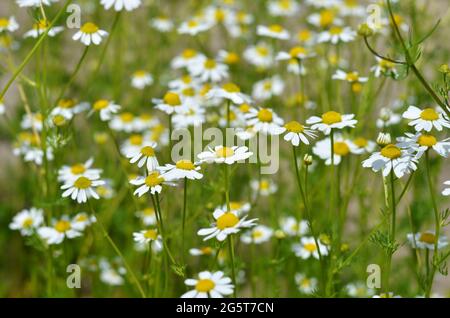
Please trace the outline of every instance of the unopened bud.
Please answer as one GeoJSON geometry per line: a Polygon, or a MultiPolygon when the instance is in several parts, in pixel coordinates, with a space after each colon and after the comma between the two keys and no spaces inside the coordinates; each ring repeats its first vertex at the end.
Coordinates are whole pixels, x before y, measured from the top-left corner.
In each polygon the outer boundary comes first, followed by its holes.
{"type": "Polygon", "coordinates": [[[442,64],[439,68],[439,72],[440,72],[444,74],[448,74],[450,73],[450,69],[448,65],[446,64],[442,64]]]}
{"type": "Polygon", "coordinates": [[[277,230],[274,232],[274,236],[278,239],[283,239],[287,236],[286,235],[282,230],[277,230]]]}
{"type": "Polygon", "coordinates": [[[364,23],[360,25],[358,29],[358,35],[365,37],[369,37],[373,35],[373,29],[369,27],[367,23],[364,23]]]}
{"type": "Polygon", "coordinates": [[[385,133],[381,132],[378,136],[376,141],[379,146],[382,147],[386,146],[387,145],[391,144],[392,141],[391,136],[389,133],[385,133]]]}
{"type": "Polygon", "coordinates": [[[313,160],[313,157],[309,154],[305,154],[303,160],[304,165],[308,166],[312,164],[313,160]]]}

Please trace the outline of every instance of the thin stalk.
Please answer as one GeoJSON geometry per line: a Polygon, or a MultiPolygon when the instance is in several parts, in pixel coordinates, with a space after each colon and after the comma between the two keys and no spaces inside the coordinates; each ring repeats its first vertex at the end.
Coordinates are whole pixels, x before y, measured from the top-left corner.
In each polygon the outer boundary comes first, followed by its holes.
{"type": "Polygon", "coordinates": [[[188,180],[185,176],[184,181],[184,198],[183,203],[182,222],[182,254],[183,264],[184,262],[184,258],[185,250],[184,245],[185,247],[185,226],[186,220],[187,200],[187,192],[188,184],[188,180]]]}
{"type": "Polygon", "coordinates": [[[228,235],[228,239],[229,253],[231,265],[232,275],[232,281],[234,286],[233,293],[233,297],[236,298],[237,292],[237,288],[235,270],[234,250],[234,246],[233,239],[232,235],[228,235]]]}

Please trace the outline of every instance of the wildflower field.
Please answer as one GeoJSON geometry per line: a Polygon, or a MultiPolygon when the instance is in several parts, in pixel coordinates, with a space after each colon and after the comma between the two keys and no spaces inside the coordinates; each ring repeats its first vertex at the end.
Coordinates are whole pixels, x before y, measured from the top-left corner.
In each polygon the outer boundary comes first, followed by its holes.
{"type": "Polygon", "coordinates": [[[0,251],[0,297],[159,297],[211,298],[230,297],[301,297],[354,298],[445,297],[450,295],[448,228],[450,221],[450,45],[448,41],[450,6],[448,0],[2,0],[0,4],[0,251]]]}

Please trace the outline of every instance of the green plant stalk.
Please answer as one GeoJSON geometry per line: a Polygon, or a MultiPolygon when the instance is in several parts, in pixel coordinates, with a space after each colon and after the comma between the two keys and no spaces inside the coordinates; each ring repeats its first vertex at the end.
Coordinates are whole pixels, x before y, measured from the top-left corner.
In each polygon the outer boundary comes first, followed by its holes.
{"type": "Polygon", "coordinates": [[[235,265],[234,246],[233,239],[232,235],[228,235],[228,241],[229,253],[231,265],[232,277],[232,281],[234,286],[233,293],[233,297],[236,298],[237,296],[237,286],[236,282],[235,265]]]}
{"type": "Polygon", "coordinates": [[[187,201],[187,192],[188,184],[188,180],[185,176],[184,181],[184,197],[183,202],[182,221],[182,258],[184,264],[185,254],[185,227],[186,221],[187,201]]]}
{"type": "MultiPolygon", "coordinates": [[[[392,244],[395,243],[396,223],[396,201],[394,181],[394,175],[393,166],[392,169],[390,173],[390,187],[391,191],[390,195],[391,199],[391,216],[390,233],[389,237],[392,244]]],[[[386,293],[389,292],[390,273],[391,269],[392,258],[393,252],[389,250],[388,252],[387,250],[387,258],[386,279],[384,289],[386,293]]]]}

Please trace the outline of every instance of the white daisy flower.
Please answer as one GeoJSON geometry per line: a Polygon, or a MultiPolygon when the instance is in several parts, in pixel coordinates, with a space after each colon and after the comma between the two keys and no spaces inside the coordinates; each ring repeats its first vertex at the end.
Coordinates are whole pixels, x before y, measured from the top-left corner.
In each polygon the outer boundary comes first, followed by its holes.
{"type": "Polygon", "coordinates": [[[118,131],[123,131],[129,133],[135,131],[136,131],[136,123],[134,114],[133,114],[129,112],[124,112],[113,116],[111,120],[109,121],[109,125],[113,130],[118,131]]]}
{"type": "MultiPolygon", "coordinates": [[[[26,38],[30,37],[34,38],[38,38],[41,35],[49,28],[50,24],[47,20],[40,19],[37,23],[33,24],[33,25],[32,29],[24,33],[23,37],[26,38]]],[[[49,37],[53,37],[57,35],[58,33],[62,32],[64,28],[60,26],[55,26],[51,28],[50,28],[47,34],[49,37]]]]}
{"type": "Polygon", "coordinates": [[[446,237],[442,235],[437,239],[435,234],[433,231],[424,231],[426,232],[412,233],[408,233],[407,238],[413,249],[414,248],[423,249],[434,250],[436,241],[437,240],[437,245],[439,250],[449,245],[446,237]]]}
{"type": "Polygon", "coordinates": [[[253,85],[252,95],[255,99],[260,100],[266,100],[271,98],[274,96],[279,96],[283,93],[285,85],[283,80],[277,75],[272,77],[261,80],[257,82],[253,85]]]}
{"type": "Polygon", "coordinates": [[[186,279],[184,283],[188,286],[194,286],[194,289],[187,292],[182,295],[181,298],[223,298],[223,296],[231,295],[233,293],[234,287],[231,283],[231,279],[229,277],[225,277],[223,271],[218,271],[213,273],[208,271],[203,271],[198,274],[199,279],[186,279]]]}
{"type": "Polygon", "coordinates": [[[384,107],[380,109],[380,113],[379,117],[376,122],[376,127],[382,129],[394,125],[398,124],[401,120],[402,117],[391,109],[389,108],[384,107]]]}
{"type": "Polygon", "coordinates": [[[300,6],[296,1],[292,0],[272,0],[268,2],[268,10],[269,14],[273,16],[277,16],[290,17],[296,15],[300,10],[300,6]]]}
{"type": "Polygon", "coordinates": [[[152,171],[156,169],[159,165],[158,161],[155,154],[155,150],[157,146],[157,144],[153,142],[149,143],[145,143],[139,148],[130,149],[125,155],[133,165],[135,162],[139,168],[143,167],[145,164],[148,171],[152,171]]]}
{"type": "Polygon", "coordinates": [[[23,117],[21,123],[21,128],[24,129],[28,129],[35,130],[38,132],[42,131],[43,125],[43,117],[41,113],[25,113],[23,117]]]}
{"type": "Polygon", "coordinates": [[[338,69],[334,75],[333,74],[332,79],[340,80],[349,82],[350,83],[357,83],[355,82],[363,83],[368,81],[368,78],[366,77],[360,77],[358,73],[359,72],[348,72],[348,73],[342,70],[338,69]]]}
{"type": "Polygon", "coordinates": [[[213,148],[215,149],[210,148],[206,151],[199,153],[198,156],[200,162],[213,163],[224,163],[230,165],[235,163],[239,161],[247,159],[254,154],[248,151],[248,148],[244,146],[238,146],[226,147],[220,145],[213,148]]]}
{"type": "Polygon", "coordinates": [[[84,212],[79,212],[81,213],[78,213],[73,217],[71,222],[72,228],[78,231],[84,231],[87,227],[91,225],[97,221],[95,216],[94,215],[90,215],[84,212]]]}
{"type": "Polygon", "coordinates": [[[148,72],[143,70],[139,70],[135,72],[134,72],[131,79],[131,86],[138,89],[142,90],[146,87],[152,85],[154,80],[153,79],[152,75],[148,72]]]}
{"type": "Polygon", "coordinates": [[[338,8],[341,15],[344,16],[350,16],[361,17],[365,16],[366,12],[366,8],[357,1],[353,0],[343,0],[341,6],[340,4],[338,8]]]}
{"type": "Polygon", "coordinates": [[[192,105],[187,104],[183,111],[174,115],[172,119],[173,124],[176,129],[187,128],[191,126],[197,127],[201,125],[206,122],[205,112],[204,108],[198,105],[190,104],[192,105]]]}
{"type": "Polygon", "coordinates": [[[262,178],[261,181],[256,180],[252,180],[250,184],[251,187],[255,194],[259,192],[260,196],[267,196],[276,192],[278,189],[277,185],[272,181],[269,179],[262,178]]]}
{"type": "Polygon", "coordinates": [[[276,114],[272,110],[268,108],[261,108],[257,109],[252,109],[244,116],[247,120],[247,125],[252,126],[255,131],[268,135],[279,135],[285,131],[285,128],[283,127],[284,121],[276,114]]]}
{"type": "Polygon", "coordinates": [[[411,120],[408,125],[410,126],[414,126],[415,130],[420,132],[420,131],[424,130],[428,132],[432,130],[433,127],[439,131],[442,131],[443,127],[450,128],[450,121],[444,117],[443,113],[435,109],[431,108],[426,108],[422,110],[415,106],[409,106],[407,110],[403,114],[403,118],[411,120]]]}
{"type": "Polygon", "coordinates": [[[234,65],[238,63],[240,60],[240,58],[238,54],[237,53],[223,50],[220,50],[217,55],[217,60],[218,60],[223,63],[230,65],[234,65]]]}
{"type": "Polygon", "coordinates": [[[250,230],[243,233],[241,237],[241,241],[246,244],[261,244],[266,242],[269,241],[272,236],[273,232],[274,231],[270,228],[264,225],[258,225],[256,226],[250,230]]]}
{"type": "Polygon", "coordinates": [[[29,209],[24,209],[18,213],[14,216],[12,221],[9,225],[10,230],[19,230],[22,236],[28,236],[32,235],[37,228],[43,223],[43,210],[32,207],[29,209]]]}
{"type": "MultiPolygon", "coordinates": [[[[32,162],[39,166],[43,163],[44,152],[40,146],[39,147],[31,146],[24,146],[20,148],[16,148],[13,153],[15,154],[13,155],[23,155],[24,161],[27,162],[32,162]]],[[[51,161],[54,159],[53,152],[52,148],[48,147],[45,151],[46,151],[47,160],[51,161]]]]}
{"type": "Polygon", "coordinates": [[[142,223],[147,226],[154,225],[156,225],[157,220],[156,217],[155,211],[153,208],[149,207],[148,207],[144,209],[136,212],[136,216],[141,219],[142,223]]]}
{"type": "Polygon", "coordinates": [[[300,273],[296,273],[295,276],[295,281],[297,285],[300,292],[306,294],[311,294],[316,291],[318,283],[318,280],[315,278],[309,278],[304,274],[300,273]]]}
{"type": "Polygon", "coordinates": [[[346,127],[354,128],[358,121],[354,119],[355,115],[353,114],[343,114],[343,115],[338,112],[333,111],[329,111],[324,113],[321,117],[313,116],[307,119],[306,123],[311,125],[311,129],[318,130],[322,131],[325,135],[329,135],[332,129],[342,129],[346,127]]]}
{"type": "MultiPolygon", "coordinates": [[[[340,134],[336,134],[334,137],[333,151],[334,155],[333,161],[335,165],[339,165],[342,159],[350,154],[360,154],[364,153],[364,149],[358,147],[351,141],[342,137],[340,134]]],[[[313,153],[319,157],[324,160],[326,165],[331,165],[332,161],[331,150],[331,142],[329,137],[328,137],[316,143],[313,148],[313,153]]]]}
{"type": "Polygon", "coordinates": [[[134,241],[138,243],[140,245],[148,246],[149,244],[157,251],[163,250],[162,249],[162,238],[159,234],[157,229],[146,229],[148,230],[143,230],[139,232],[135,232],[133,233],[133,237],[134,241]]]}
{"type": "Polygon", "coordinates": [[[194,63],[188,65],[188,70],[191,76],[199,78],[201,82],[219,82],[229,77],[228,69],[228,65],[216,61],[212,59],[206,59],[206,60],[194,63]]]}
{"type": "MultiPolygon", "coordinates": [[[[206,61],[206,56],[192,49],[185,49],[182,53],[174,58],[171,63],[171,67],[175,69],[183,68],[186,67],[192,63],[196,64],[199,63],[204,62],[205,59],[206,61]]],[[[172,85],[169,84],[169,87],[174,88],[176,88],[172,85]]]]}
{"type": "Polygon", "coordinates": [[[153,103],[157,104],[156,105],[155,108],[160,110],[164,112],[169,115],[173,114],[174,113],[182,113],[186,111],[187,107],[187,105],[183,103],[179,93],[168,91],[164,96],[162,100],[157,99],[153,99],[153,103]]]}
{"type": "Polygon", "coordinates": [[[273,48],[264,42],[261,42],[256,45],[248,47],[244,52],[243,55],[247,62],[257,67],[262,69],[266,69],[272,66],[274,63],[273,48]]]}
{"type": "Polygon", "coordinates": [[[89,107],[89,103],[84,102],[78,103],[73,99],[61,99],[60,101],[59,99],[57,106],[53,108],[50,114],[53,116],[55,116],[59,115],[63,117],[68,120],[71,120],[74,116],[75,115],[80,113],[88,109],[89,107]]]}
{"type": "Polygon", "coordinates": [[[269,26],[267,26],[261,25],[257,26],[257,35],[262,36],[278,39],[285,40],[289,40],[290,36],[289,32],[280,25],[278,24],[273,24],[269,26]]]}
{"type": "Polygon", "coordinates": [[[54,220],[51,227],[45,226],[47,227],[42,227],[38,229],[38,235],[50,245],[54,244],[58,244],[62,243],[66,239],[72,239],[78,237],[82,235],[80,231],[75,229],[71,221],[64,215],[60,220],[54,220]]]}
{"type": "Polygon", "coordinates": [[[340,4],[339,0],[305,0],[306,5],[310,5],[316,8],[330,8],[340,4]]]}
{"type": "Polygon", "coordinates": [[[170,182],[167,182],[165,176],[160,174],[158,171],[152,171],[145,177],[139,176],[129,181],[133,185],[138,186],[138,187],[133,194],[140,197],[149,191],[153,195],[156,193],[161,193],[163,184],[172,185],[174,184],[170,182]]]}
{"type": "MultiPolygon", "coordinates": [[[[297,244],[293,245],[293,250],[296,256],[301,258],[304,259],[308,259],[311,257],[316,258],[314,259],[319,259],[319,255],[318,248],[313,237],[302,237],[300,241],[300,244],[297,244]]],[[[327,246],[323,245],[319,240],[318,243],[320,250],[321,255],[324,256],[328,255],[328,251],[327,246]]]]}
{"type": "Polygon", "coordinates": [[[137,8],[141,5],[141,0],[101,0],[100,4],[103,5],[106,10],[108,10],[113,7],[115,11],[123,11],[121,10],[131,11],[137,8]]]}
{"type": "Polygon", "coordinates": [[[397,139],[401,148],[407,148],[411,150],[415,155],[415,159],[419,160],[427,150],[432,149],[441,156],[447,158],[450,152],[450,138],[445,139],[440,141],[434,136],[430,134],[426,133],[418,133],[414,134],[410,133],[405,133],[406,137],[401,137],[397,139]]]}
{"type": "Polygon", "coordinates": [[[284,140],[289,142],[294,146],[299,146],[300,142],[309,145],[310,143],[308,139],[308,138],[313,139],[318,136],[314,133],[314,131],[310,129],[309,129],[298,122],[296,121],[291,121],[284,125],[284,128],[286,133],[284,137],[284,140]]]}
{"type": "Polygon", "coordinates": [[[213,214],[213,216],[216,221],[210,228],[201,229],[196,233],[200,236],[205,236],[204,241],[208,240],[212,238],[217,238],[218,241],[223,241],[230,235],[238,233],[245,228],[250,228],[256,225],[256,219],[247,220],[247,216],[239,217],[236,212],[230,211],[229,213],[225,210],[220,209],[216,209],[213,214]]]}
{"type": "Polygon", "coordinates": [[[298,221],[295,217],[291,216],[287,216],[289,217],[285,217],[281,218],[280,222],[281,228],[286,235],[291,236],[301,236],[305,235],[308,231],[309,229],[308,222],[304,220],[302,220],[298,221]]]}
{"type": "Polygon", "coordinates": [[[98,112],[102,121],[108,121],[112,119],[112,115],[118,113],[121,108],[121,106],[117,104],[114,103],[114,101],[110,101],[105,99],[100,99],[95,102],[92,106],[92,111],[94,111],[98,112]]]}
{"type": "Polygon", "coordinates": [[[20,8],[21,7],[38,7],[42,4],[41,3],[46,6],[52,5],[51,4],[60,1],[58,0],[16,0],[16,1],[20,8]]]}
{"type": "Polygon", "coordinates": [[[100,169],[92,169],[91,167],[93,163],[93,158],[89,158],[85,163],[77,163],[71,166],[65,165],[61,167],[58,171],[58,181],[63,182],[70,180],[75,179],[82,176],[92,179],[100,178],[99,177],[102,170],[100,169]]]}
{"type": "Polygon", "coordinates": [[[92,44],[99,45],[101,42],[103,37],[105,37],[109,34],[106,31],[99,29],[99,27],[95,24],[91,22],[87,22],[81,26],[80,30],[73,35],[72,39],[75,41],[81,41],[84,45],[88,46],[92,44]]]}
{"type": "Polygon", "coordinates": [[[217,98],[229,100],[238,105],[251,102],[251,98],[248,95],[241,93],[239,86],[233,83],[225,83],[221,87],[217,87],[210,89],[206,96],[209,99],[213,98],[217,98]]]}
{"type": "Polygon", "coordinates": [[[206,21],[202,21],[197,19],[190,19],[192,20],[185,21],[179,26],[178,30],[177,30],[179,34],[187,34],[193,36],[194,36],[202,32],[209,30],[213,25],[210,23],[206,21]]]}
{"type": "MultiPolygon", "coordinates": [[[[230,201],[229,204],[230,211],[233,212],[237,213],[238,216],[240,216],[249,212],[251,208],[251,207],[250,203],[246,202],[244,202],[230,201]]],[[[227,204],[225,204],[220,207],[219,208],[223,210],[227,210],[227,204]]]]}
{"type": "Polygon", "coordinates": [[[303,29],[297,32],[295,40],[296,40],[301,43],[301,44],[309,47],[314,45],[316,41],[317,35],[317,34],[308,29],[303,29]]]}
{"type": "Polygon", "coordinates": [[[255,131],[253,126],[249,126],[244,129],[242,128],[237,128],[236,133],[236,135],[239,139],[244,141],[252,139],[257,133],[257,131],[255,131]]]}
{"type": "Polygon", "coordinates": [[[296,47],[291,48],[289,52],[282,51],[277,54],[276,59],[281,61],[284,60],[289,60],[289,61],[293,59],[297,62],[297,60],[302,60],[315,56],[315,53],[306,48],[300,46],[296,46],[296,47]]]}
{"type": "Polygon", "coordinates": [[[95,189],[97,186],[105,184],[104,180],[99,180],[99,176],[91,177],[84,176],[80,176],[80,177],[67,180],[65,182],[61,187],[62,190],[65,190],[62,195],[63,198],[70,196],[72,200],[76,200],[78,203],[82,203],[87,202],[88,198],[99,199],[99,195],[96,193],[95,189]]]}
{"type": "Polygon", "coordinates": [[[170,164],[166,164],[165,166],[159,168],[163,173],[164,178],[169,181],[187,178],[192,180],[204,178],[202,173],[198,172],[201,168],[189,160],[183,159],[178,161],[175,165],[170,164]]]}
{"type": "Polygon", "coordinates": [[[334,26],[329,29],[329,30],[321,32],[318,36],[318,42],[321,43],[329,42],[333,44],[337,44],[341,42],[347,43],[353,41],[356,37],[356,32],[351,29],[350,27],[346,27],[342,28],[343,27],[334,26]]]}
{"type": "Polygon", "coordinates": [[[378,57],[375,57],[376,61],[377,61],[377,65],[371,67],[370,71],[374,73],[374,76],[378,78],[383,75],[386,76],[390,76],[394,78],[398,78],[398,72],[395,67],[396,66],[393,62],[382,59],[378,57]]]}
{"type": "Polygon", "coordinates": [[[400,178],[409,173],[417,169],[416,161],[413,157],[409,152],[405,150],[400,148],[400,145],[389,144],[384,147],[378,152],[373,153],[370,157],[362,162],[362,166],[367,168],[371,168],[375,172],[382,170],[385,177],[393,170],[396,176],[400,178]]]}
{"type": "Polygon", "coordinates": [[[115,269],[111,268],[107,269],[102,269],[100,275],[100,280],[104,283],[108,285],[115,286],[120,286],[124,284],[124,278],[115,269]]]}
{"type": "Polygon", "coordinates": [[[359,137],[352,140],[353,145],[354,145],[362,152],[368,153],[372,153],[375,149],[377,145],[375,142],[362,137],[359,137]]]}
{"type": "Polygon", "coordinates": [[[373,296],[374,294],[374,290],[372,289],[367,288],[367,286],[365,282],[357,282],[355,283],[350,283],[345,286],[347,293],[350,297],[359,298],[366,298],[369,296],[373,296]]]}
{"type": "Polygon", "coordinates": [[[161,32],[168,32],[172,31],[174,27],[174,23],[168,18],[164,16],[159,16],[154,18],[150,21],[150,25],[157,30],[161,32]]]}
{"type": "Polygon", "coordinates": [[[208,246],[204,246],[206,247],[198,248],[191,248],[189,251],[190,255],[195,256],[212,256],[215,251],[214,249],[208,246]]]}
{"type": "Polygon", "coordinates": [[[323,10],[320,10],[322,11],[316,13],[310,14],[307,18],[308,23],[309,23],[321,29],[328,29],[333,27],[334,26],[340,26],[344,23],[343,22],[341,18],[337,17],[337,13],[335,10],[331,9],[327,9],[323,10]]]}
{"type": "Polygon", "coordinates": [[[12,16],[8,18],[0,18],[0,32],[8,31],[9,32],[13,32],[19,28],[19,26],[14,16],[12,16]]]}

